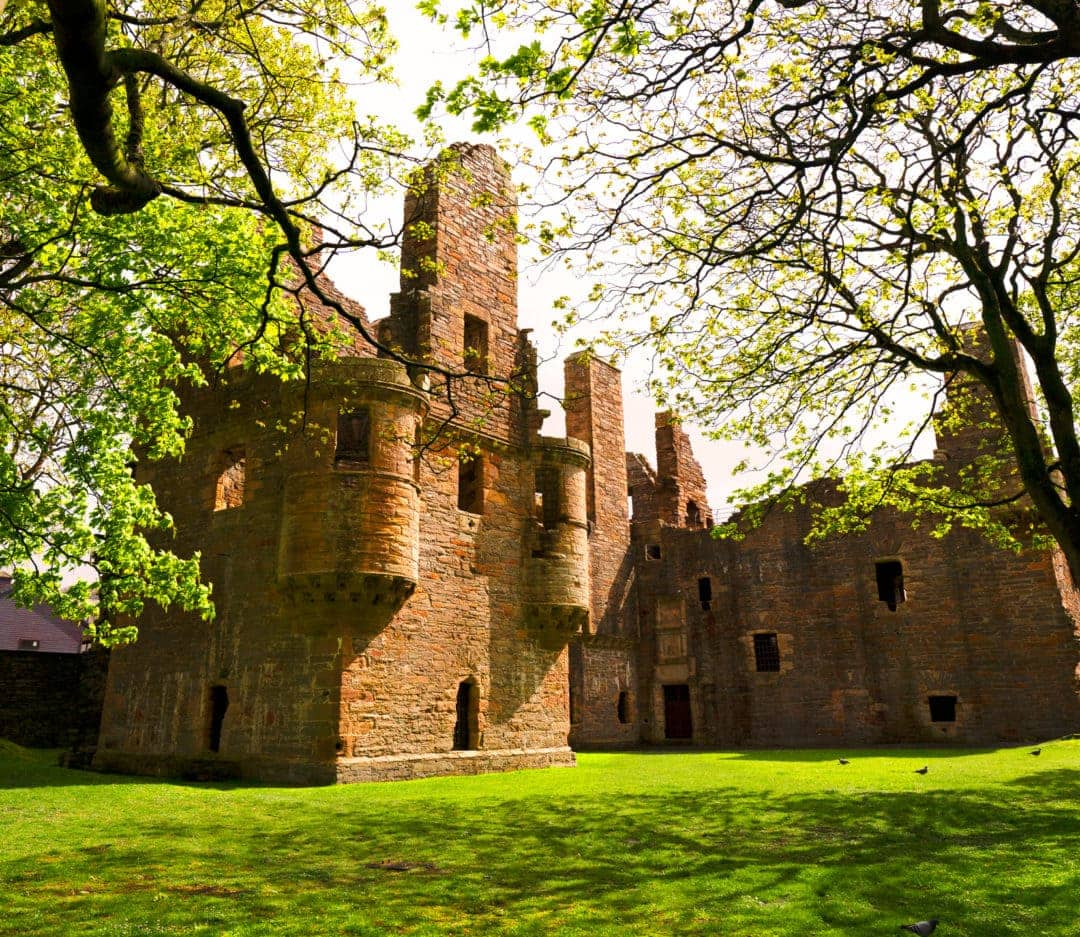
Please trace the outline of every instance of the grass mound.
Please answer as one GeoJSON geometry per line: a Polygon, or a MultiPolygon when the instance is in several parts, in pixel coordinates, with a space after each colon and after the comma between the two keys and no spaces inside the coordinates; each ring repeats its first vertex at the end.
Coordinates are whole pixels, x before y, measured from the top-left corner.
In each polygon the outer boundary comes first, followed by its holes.
{"type": "Polygon", "coordinates": [[[1027,750],[900,750],[582,755],[579,768],[332,788],[287,789],[149,782],[32,766],[0,756],[0,891],[5,898],[0,934],[370,935],[734,935],[744,937],[896,934],[898,924],[936,916],[940,937],[1077,934],[1075,894],[1080,894],[1080,742],[1055,742],[1033,757],[1027,750]]]}

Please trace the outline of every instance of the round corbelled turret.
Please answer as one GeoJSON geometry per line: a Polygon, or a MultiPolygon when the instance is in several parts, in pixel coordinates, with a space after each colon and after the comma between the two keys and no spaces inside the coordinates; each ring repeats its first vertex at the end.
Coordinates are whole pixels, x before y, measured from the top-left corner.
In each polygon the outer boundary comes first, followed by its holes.
{"type": "Polygon", "coordinates": [[[534,449],[533,463],[536,474],[537,512],[531,532],[525,567],[525,613],[527,626],[548,636],[567,637],[582,630],[589,620],[590,587],[586,487],[586,471],[590,463],[589,446],[582,441],[570,438],[540,437],[534,449]]]}
{"type": "Polygon", "coordinates": [[[425,395],[412,385],[402,364],[384,359],[343,359],[322,367],[313,375],[307,406],[309,428],[303,445],[291,446],[285,457],[287,468],[279,559],[279,577],[299,600],[332,598],[353,604],[349,617],[359,624],[385,622],[415,590],[418,576],[419,538],[419,490],[415,478],[415,440],[427,406],[425,395]]]}

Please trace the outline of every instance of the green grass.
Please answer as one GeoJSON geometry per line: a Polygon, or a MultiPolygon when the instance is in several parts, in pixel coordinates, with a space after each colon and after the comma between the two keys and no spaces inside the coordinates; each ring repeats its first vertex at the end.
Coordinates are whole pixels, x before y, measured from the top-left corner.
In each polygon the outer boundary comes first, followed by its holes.
{"type": "Polygon", "coordinates": [[[579,768],[313,790],[153,782],[63,770],[8,744],[0,746],[0,934],[39,935],[466,935],[785,935],[896,934],[898,923],[936,915],[941,937],[988,935],[1077,935],[1080,929],[1080,741],[1047,744],[1037,759],[1025,750],[876,750],[846,753],[852,764],[840,766],[833,751],[581,755],[579,768]]]}

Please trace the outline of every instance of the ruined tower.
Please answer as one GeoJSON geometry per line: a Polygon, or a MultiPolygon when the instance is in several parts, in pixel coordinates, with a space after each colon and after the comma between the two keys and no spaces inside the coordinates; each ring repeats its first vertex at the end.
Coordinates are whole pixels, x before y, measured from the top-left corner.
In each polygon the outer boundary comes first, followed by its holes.
{"type": "Polygon", "coordinates": [[[457,146],[408,203],[401,292],[392,298],[390,317],[375,325],[382,340],[433,372],[384,357],[347,357],[314,368],[308,387],[232,371],[209,388],[183,392],[195,429],[183,460],[153,465],[144,475],[176,522],[179,550],[201,550],[218,613],[210,624],[173,610],[144,613],[138,642],[113,654],[97,766],[150,773],[215,772],[286,782],[321,783],[573,764],[569,745],[568,642],[607,613],[590,576],[588,439],[541,437],[534,399],[535,355],[516,323],[515,207],[507,167],[488,146],[457,146]],[[476,375],[446,387],[445,373],[476,375]]]}

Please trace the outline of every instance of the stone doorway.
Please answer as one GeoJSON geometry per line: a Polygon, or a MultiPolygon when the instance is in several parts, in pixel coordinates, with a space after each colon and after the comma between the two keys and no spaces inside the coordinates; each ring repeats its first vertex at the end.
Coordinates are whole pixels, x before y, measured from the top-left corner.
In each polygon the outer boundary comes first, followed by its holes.
{"type": "Polygon", "coordinates": [[[663,685],[664,701],[665,739],[686,740],[693,738],[690,698],[690,689],[687,684],[663,685]]]}

